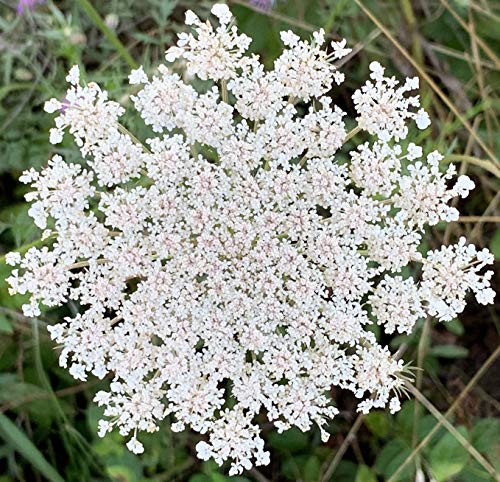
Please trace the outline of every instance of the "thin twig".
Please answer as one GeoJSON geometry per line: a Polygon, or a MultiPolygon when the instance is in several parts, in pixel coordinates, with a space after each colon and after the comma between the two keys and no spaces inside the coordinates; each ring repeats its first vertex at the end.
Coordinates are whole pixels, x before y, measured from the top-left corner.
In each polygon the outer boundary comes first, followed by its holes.
{"type": "Polygon", "coordinates": [[[321,482],[325,482],[329,481],[342,458],[353,439],[355,438],[357,433],[361,426],[364,419],[364,414],[360,414],[356,419],[338,450],[337,451],[333,459],[328,466],[322,477],[320,479],[321,482]]]}
{"type": "MultiPolygon", "coordinates": [[[[470,62],[470,55],[465,52],[459,51],[431,42],[426,39],[422,39],[422,43],[427,47],[435,51],[451,57],[457,58],[466,62],[470,62]]],[[[486,68],[493,70],[499,70],[493,63],[486,60],[480,59],[480,65],[486,68]]]]}
{"type": "Polygon", "coordinates": [[[226,80],[222,80],[221,83],[221,94],[222,100],[226,103],[228,103],[228,93],[227,82],[226,80]]]}
{"type": "MultiPolygon", "coordinates": [[[[52,394],[45,392],[38,392],[30,395],[21,399],[10,402],[0,406],[0,413],[17,408],[27,403],[38,400],[42,400],[51,398],[52,394]]],[[[54,395],[58,398],[69,396],[84,391],[89,388],[101,382],[101,380],[96,380],[88,382],[55,391],[54,395]]]]}
{"type": "Polygon", "coordinates": [[[500,354],[500,345],[495,351],[483,364],[447,411],[433,428],[410,454],[391,477],[386,482],[395,482],[402,471],[413,459],[429,442],[443,424],[443,421],[450,417],[456,410],[462,401],[468,394],[488,369],[493,364],[500,354]]]}
{"type": "Polygon", "coordinates": [[[151,154],[151,152],[147,146],[143,143],[133,134],[124,126],[122,124],[118,124],[118,129],[123,133],[129,136],[133,142],[140,145],[145,151],[146,153],[151,154]]]}
{"type": "Polygon", "coordinates": [[[498,69],[500,66],[500,60],[489,46],[471,30],[471,27],[454,11],[450,5],[447,0],[441,0],[441,2],[450,13],[454,17],[464,30],[466,30],[469,35],[474,37],[476,42],[494,63],[498,69]]]}
{"type": "Polygon", "coordinates": [[[158,482],[163,481],[168,481],[177,480],[176,476],[192,467],[195,463],[195,460],[191,457],[181,463],[174,465],[169,469],[162,473],[157,475],[153,478],[158,482]]]}
{"type": "Polygon", "coordinates": [[[485,143],[475,131],[471,125],[467,120],[457,109],[432,78],[427,73],[412,57],[406,50],[370,10],[368,10],[360,0],[355,0],[356,3],[360,8],[370,19],[384,34],[391,42],[412,65],[420,75],[436,93],[447,106],[455,115],[474,138],[478,144],[496,165],[498,161],[494,153],[485,143]]]}
{"type": "MultiPolygon", "coordinates": [[[[423,377],[423,372],[422,368],[427,349],[428,337],[431,325],[429,318],[426,318],[423,326],[422,331],[418,345],[417,362],[417,367],[415,383],[416,388],[420,390],[422,385],[423,377]]],[[[419,403],[415,403],[414,407],[413,422],[412,444],[412,448],[416,447],[418,440],[418,431],[417,429],[420,416],[421,408],[419,403]]],[[[417,470],[419,467],[419,459],[417,459],[417,470]]]]}
{"type": "Polygon", "coordinates": [[[475,165],[484,169],[493,174],[498,178],[500,178],[500,170],[491,162],[487,160],[480,159],[473,156],[467,155],[462,155],[459,154],[455,155],[451,155],[445,156],[442,162],[466,162],[470,164],[475,165]]]}
{"type": "MultiPolygon", "coordinates": [[[[497,208],[498,203],[500,199],[500,191],[498,191],[490,202],[484,211],[481,217],[483,218],[490,215],[490,213],[494,213],[497,208]]],[[[478,236],[480,230],[482,226],[482,223],[477,223],[472,230],[470,234],[471,239],[473,239],[477,236],[478,236]]]]}
{"type": "Polygon", "coordinates": [[[357,126],[348,133],[347,133],[346,137],[345,137],[343,142],[345,143],[346,142],[352,138],[358,133],[360,132],[361,128],[358,126],[357,126]]]}
{"type": "Polygon", "coordinates": [[[94,7],[89,0],[78,0],[76,1],[106,38],[123,58],[132,69],[136,69],[138,65],[136,61],[132,57],[127,49],[112,30],[108,27],[98,12],[94,7]]]}
{"type": "Polygon", "coordinates": [[[268,478],[267,478],[259,471],[254,467],[253,468],[249,470],[249,474],[253,476],[258,482],[270,482],[268,478]]]}
{"type": "Polygon", "coordinates": [[[465,223],[500,223],[500,216],[460,216],[458,222],[465,223]]]}
{"type": "Polygon", "coordinates": [[[470,443],[438,410],[424,395],[411,384],[407,382],[406,387],[418,401],[424,405],[427,409],[455,438],[469,453],[473,457],[478,461],[489,474],[497,480],[499,480],[499,477],[495,469],[470,443]]]}
{"type": "MultiPolygon", "coordinates": [[[[1,312],[5,313],[8,317],[27,325],[31,326],[33,319],[24,315],[24,314],[18,312],[18,311],[8,308],[0,306],[0,312],[1,312]]],[[[46,321],[42,319],[38,318],[38,322],[43,326],[45,327],[50,324],[46,321]]]]}
{"type": "MultiPolygon", "coordinates": [[[[478,45],[479,38],[477,37],[473,13],[469,4],[469,15],[470,37],[471,47],[473,58],[473,62],[482,102],[486,105],[488,98],[484,76],[480,61],[480,55],[478,45]]],[[[492,133],[491,114],[492,109],[485,109],[485,118],[486,128],[488,135],[489,146],[494,144],[492,133]]]]}

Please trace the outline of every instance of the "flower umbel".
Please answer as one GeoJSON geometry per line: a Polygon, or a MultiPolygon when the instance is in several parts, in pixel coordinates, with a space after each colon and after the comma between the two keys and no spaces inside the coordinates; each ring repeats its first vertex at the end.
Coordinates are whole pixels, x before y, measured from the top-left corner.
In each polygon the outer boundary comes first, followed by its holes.
{"type": "Polygon", "coordinates": [[[330,55],[324,49],[324,32],[318,31],[309,42],[288,31],[281,34],[286,48],[271,70],[265,70],[257,56],[246,54],[251,39],[238,33],[227,5],[216,5],[217,28],[188,11],[185,22],[194,32],[180,34],[178,44],[167,51],[167,61],[181,64],[210,87],[196,89],[163,64],[151,77],[141,67],[130,74],[130,83],[143,86],[133,98],[134,106],[156,135],[141,142],[119,123],[125,110],[95,83],[83,84],[77,66],[71,69],[64,103],[52,99],[45,109],[57,115],[50,137],[57,145],[68,131],[79,146],[86,167],[64,162],[57,154],[40,174],[31,169],[20,179],[32,186],[30,215],[50,238],[44,248],[9,254],[11,292],[32,295],[24,310],[28,316],[38,316],[41,309],[77,300],[83,312],[50,328],[51,337],[62,347],[60,362],[76,378],[114,376],[108,391],[99,391],[94,400],[105,409],[98,431],[101,437],[115,428],[129,437],[127,448],[141,454],[140,431],[155,431],[167,415],[172,416],[174,432],[190,428],[206,436],[195,448],[201,460],[231,461],[230,475],[270,462],[255,415],[263,412],[279,432],[295,426],[305,431],[318,424],[323,440],[328,440],[327,424],[338,413],[330,394],[332,385],[352,391],[360,400],[359,411],[385,407],[397,412],[406,369],[368,328],[377,322],[387,333],[410,333],[418,319],[430,315],[447,321],[464,309],[466,292],[473,291],[480,304],[493,302],[489,272],[479,273],[493,258],[464,241],[422,255],[418,248],[425,226],[457,218],[458,212],[447,204],[456,196],[465,197],[475,185],[464,175],[449,187],[455,168],[440,173],[438,152],[428,154],[411,142],[405,150],[395,142],[409,135],[408,123],[424,128],[429,120],[416,98],[405,94],[419,86],[416,79],[407,79],[402,88],[377,64],[372,66],[372,80],[354,95],[360,127],[376,137],[346,153],[345,114],[326,94],[344,79],[332,62],[350,53],[345,41],[331,43],[330,55]],[[422,265],[422,281],[401,275],[402,267],[422,265]]]}

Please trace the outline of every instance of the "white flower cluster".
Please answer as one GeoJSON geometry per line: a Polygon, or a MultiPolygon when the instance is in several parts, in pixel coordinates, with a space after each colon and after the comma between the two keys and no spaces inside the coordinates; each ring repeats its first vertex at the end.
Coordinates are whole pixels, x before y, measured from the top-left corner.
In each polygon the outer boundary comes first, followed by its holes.
{"type": "Polygon", "coordinates": [[[414,119],[419,129],[424,129],[430,125],[429,115],[422,109],[415,112],[409,108],[419,108],[419,96],[406,97],[405,94],[419,88],[419,81],[417,77],[407,78],[404,85],[396,89],[399,83],[394,77],[388,78],[384,76],[385,69],[377,62],[372,62],[369,67],[371,71],[370,78],[375,82],[369,81],[352,96],[358,115],[357,120],[360,127],[366,130],[371,134],[376,134],[382,141],[387,141],[393,138],[397,140],[404,139],[408,133],[408,129],[406,125],[406,119],[414,119]]]}
{"type": "Polygon", "coordinates": [[[132,434],[127,446],[135,453],[143,452],[137,431],[155,431],[166,416],[173,416],[172,430],[192,429],[206,436],[197,446],[199,458],[231,462],[230,475],[270,461],[255,417],[264,413],[280,432],[294,426],[306,431],[317,423],[325,441],[328,437],[325,427],[337,412],[328,390],[334,386],[352,391],[360,400],[359,410],[366,412],[375,407],[399,408],[398,393],[403,383],[403,362],[395,359],[387,347],[380,346],[369,326],[376,322],[388,333],[410,333],[419,318],[431,315],[448,321],[464,309],[466,292],[473,291],[480,303],[492,303],[494,294],[489,285],[490,273],[478,273],[493,257],[485,250],[480,252],[464,242],[422,255],[418,249],[425,225],[458,218],[458,212],[447,204],[455,196],[465,197],[475,184],[464,175],[451,187],[447,186],[455,171],[440,173],[438,152],[424,157],[421,148],[411,143],[405,150],[393,141],[407,137],[406,121],[414,119],[420,129],[428,124],[428,116],[419,109],[418,96],[404,96],[419,83],[411,78],[399,89],[378,64],[372,65],[372,80],[354,94],[359,126],[378,137],[345,155],[334,156],[347,139],[344,114],[326,95],[333,85],[344,79],[331,62],[346,55],[345,41],[331,44],[331,55],[322,50],[324,32],[317,32],[310,44],[288,31],[281,34],[286,48],[271,71],[265,71],[257,56],[245,54],[251,39],[237,33],[229,8],[217,4],[212,11],[220,22],[216,29],[189,11],[185,17],[195,33],[179,35],[178,45],[167,52],[168,62],[178,60],[207,85],[203,92],[190,86],[165,65],[150,79],[142,68],[131,73],[130,82],[144,87],[132,98],[136,108],[157,136],[140,142],[118,122],[124,110],[94,83],[82,86],[77,66],[67,75],[70,86],[64,101],[49,100],[45,110],[58,113],[50,139],[57,144],[68,130],[79,145],[88,169],[66,163],[57,154],[42,172],[27,171],[20,180],[33,186],[31,216],[45,232],[48,247],[30,249],[23,257],[11,252],[7,261],[15,267],[9,280],[13,293],[31,293],[31,302],[23,307],[28,316],[40,315],[40,304],[53,307],[75,299],[82,313],[50,328],[51,335],[62,348],[60,362],[76,378],[114,376],[108,392],[97,393],[96,402],[105,408],[99,431],[100,436],[116,427],[123,435],[132,434]],[[399,271],[408,264],[423,265],[421,281],[403,277],[399,271]]]}

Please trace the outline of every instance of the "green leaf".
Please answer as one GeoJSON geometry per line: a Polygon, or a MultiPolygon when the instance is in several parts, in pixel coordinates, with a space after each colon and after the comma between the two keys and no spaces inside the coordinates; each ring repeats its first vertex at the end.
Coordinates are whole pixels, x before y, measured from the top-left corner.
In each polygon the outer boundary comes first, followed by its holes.
{"type": "Polygon", "coordinates": [[[280,434],[273,432],[269,435],[269,444],[271,447],[281,451],[291,452],[292,453],[297,452],[305,448],[309,445],[309,440],[308,435],[303,432],[297,428],[292,428],[280,434]]]}
{"type": "Polygon", "coordinates": [[[211,482],[211,481],[210,477],[204,474],[197,473],[199,474],[195,474],[190,477],[188,482],[211,482]]]}
{"type": "Polygon", "coordinates": [[[135,482],[138,480],[133,471],[129,467],[121,465],[111,465],[106,467],[106,471],[112,479],[112,480],[116,480],[122,482],[135,482]]]}
{"type": "Polygon", "coordinates": [[[373,333],[376,337],[377,340],[379,340],[381,335],[381,329],[379,325],[375,323],[370,323],[372,324],[366,325],[367,332],[368,331],[369,331],[373,333]]]}
{"type": "Polygon", "coordinates": [[[27,460],[46,478],[51,482],[64,482],[64,480],[55,469],[44,457],[27,436],[8,418],[4,414],[0,414],[0,436],[27,460]]]}
{"type": "Polygon", "coordinates": [[[372,470],[368,466],[364,465],[360,465],[356,474],[355,482],[377,482],[376,476],[375,475],[372,470]]]}
{"type": "Polygon", "coordinates": [[[497,260],[500,259],[500,228],[496,229],[495,233],[492,238],[489,245],[489,248],[492,253],[497,260]]]}
{"type": "Polygon", "coordinates": [[[14,331],[11,325],[6,316],[0,313],[0,333],[11,334],[14,332],[14,331]]]}
{"type": "Polygon", "coordinates": [[[13,373],[0,373],[0,394],[1,394],[7,384],[14,383],[18,380],[17,374],[13,373]]]}
{"type": "Polygon", "coordinates": [[[47,392],[42,388],[34,384],[22,382],[18,382],[17,377],[13,378],[9,377],[5,379],[3,377],[0,381],[1,388],[0,393],[0,402],[12,402],[16,403],[30,397],[35,401],[38,395],[45,395],[47,392]]]}
{"type": "Polygon", "coordinates": [[[307,460],[303,468],[303,477],[304,481],[309,482],[314,482],[319,479],[321,467],[321,463],[318,457],[312,454],[307,460]]]}
{"type": "Polygon", "coordinates": [[[100,458],[105,459],[118,458],[122,456],[126,450],[124,446],[124,438],[117,432],[113,432],[108,434],[103,438],[96,438],[93,443],[93,448],[95,452],[100,458]]]}
{"type": "Polygon", "coordinates": [[[331,477],[331,482],[352,482],[355,478],[357,470],[357,464],[347,460],[342,460],[339,464],[332,478],[331,477]]]}
{"type": "Polygon", "coordinates": [[[399,432],[407,436],[407,440],[410,440],[413,432],[414,412],[415,400],[407,400],[402,404],[402,408],[396,415],[396,424],[399,432]]]}
{"type": "Polygon", "coordinates": [[[458,336],[460,336],[464,334],[464,327],[461,321],[457,318],[454,319],[448,322],[443,323],[444,327],[449,331],[454,334],[458,336]]]}
{"type": "Polygon", "coordinates": [[[385,412],[377,410],[378,411],[373,411],[366,415],[364,419],[364,423],[373,434],[380,438],[385,438],[389,431],[390,426],[390,422],[389,418],[385,412]]]}
{"type": "MultiPolygon", "coordinates": [[[[467,451],[455,437],[450,433],[446,433],[436,444],[431,450],[429,460],[430,466],[435,478],[439,482],[443,482],[448,480],[452,477],[460,472],[467,464],[469,456],[467,451]]],[[[465,427],[459,427],[457,430],[466,437],[469,436],[465,427]]]]}
{"type": "Polygon", "coordinates": [[[28,411],[36,423],[44,426],[48,428],[56,415],[53,410],[47,410],[48,392],[39,386],[31,383],[17,381],[17,377],[10,379],[0,379],[0,401],[2,404],[6,403],[11,406],[11,410],[16,412],[23,411],[28,411]]]}
{"type": "Polygon", "coordinates": [[[500,420],[493,418],[486,418],[478,421],[471,430],[471,443],[479,452],[488,453],[496,445],[500,445],[500,420]]]}
{"type": "Polygon", "coordinates": [[[456,479],[461,482],[492,482],[491,475],[486,472],[479,463],[474,460],[468,463],[460,473],[459,478],[456,479]]]}
{"type": "Polygon", "coordinates": [[[86,417],[88,425],[92,433],[97,433],[99,420],[103,418],[104,411],[104,407],[98,407],[97,405],[91,404],[88,408],[86,412],[86,417]]]}
{"type": "Polygon", "coordinates": [[[227,482],[228,479],[222,474],[214,472],[212,473],[211,473],[209,477],[211,482],[227,482]]]}
{"type": "Polygon", "coordinates": [[[252,42],[249,50],[253,53],[259,52],[262,56],[262,61],[266,67],[270,67],[274,61],[281,53],[282,47],[277,29],[273,28],[273,21],[263,13],[250,11],[250,9],[234,5],[233,12],[238,19],[238,25],[240,29],[252,38],[252,42]]]}
{"type": "Polygon", "coordinates": [[[215,460],[211,459],[210,460],[203,462],[202,467],[203,472],[209,476],[214,473],[218,473],[219,471],[219,467],[215,460]]]}
{"type": "MultiPolygon", "coordinates": [[[[429,433],[435,427],[437,423],[436,419],[431,415],[426,415],[419,418],[417,429],[418,439],[419,442],[425,438],[429,433]]],[[[446,433],[446,430],[442,425],[434,434],[431,438],[427,446],[423,448],[424,453],[428,453],[430,444],[434,444],[438,440],[446,433]]],[[[450,422],[453,420],[453,416],[449,417],[450,422]]]]}
{"type": "Polygon", "coordinates": [[[281,465],[281,472],[283,476],[290,480],[295,481],[302,479],[302,469],[305,465],[308,459],[308,455],[296,455],[284,459],[281,465]]]}
{"type": "MultiPolygon", "coordinates": [[[[412,449],[402,440],[397,438],[385,445],[378,455],[376,460],[375,467],[376,472],[384,476],[384,480],[389,479],[410,454],[412,449]]],[[[414,467],[410,464],[408,464],[399,475],[396,480],[411,480],[414,467]]]]}
{"type": "Polygon", "coordinates": [[[7,237],[15,246],[20,246],[33,241],[40,237],[40,230],[34,224],[32,219],[28,213],[30,205],[26,203],[18,203],[16,204],[11,204],[0,211],[0,220],[5,228],[8,228],[7,237]]]}
{"type": "Polygon", "coordinates": [[[454,345],[436,345],[430,349],[430,354],[436,357],[447,358],[466,358],[469,353],[468,349],[460,346],[454,345]]]}
{"type": "Polygon", "coordinates": [[[391,339],[390,344],[391,348],[395,349],[399,347],[403,344],[405,343],[409,343],[411,339],[411,336],[407,335],[398,335],[391,339]]]}

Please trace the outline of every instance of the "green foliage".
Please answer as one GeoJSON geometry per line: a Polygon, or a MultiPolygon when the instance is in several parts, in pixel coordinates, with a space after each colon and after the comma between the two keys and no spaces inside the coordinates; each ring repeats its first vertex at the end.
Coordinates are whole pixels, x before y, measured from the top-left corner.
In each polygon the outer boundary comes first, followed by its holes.
{"type": "Polygon", "coordinates": [[[13,328],[11,324],[5,315],[1,314],[0,315],[0,333],[6,334],[10,334],[9,335],[13,333],[13,328]]]}
{"type": "MultiPolygon", "coordinates": [[[[463,447],[451,433],[447,433],[430,449],[429,461],[432,473],[438,482],[446,481],[461,471],[467,464],[469,458],[467,450],[463,447]]],[[[467,438],[468,433],[465,427],[458,427],[459,432],[467,438]]]]}
{"type": "Polygon", "coordinates": [[[500,228],[496,229],[495,233],[492,237],[489,246],[490,251],[492,252],[497,260],[500,259],[500,228]]]}
{"type": "Polygon", "coordinates": [[[460,320],[457,318],[445,323],[444,325],[447,330],[456,335],[459,336],[463,335],[465,330],[463,325],[460,320]]]}
{"type": "Polygon", "coordinates": [[[355,482],[377,482],[377,478],[372,469],[365,465],[360,465],[357,470],[355,482]]]}
{"type": "Polygon", "coordinates": [[[467,358],[469,351],[465,348],[460,346],[454,345],[437,345],[431,348],[430,353],[436,357],[447,358],[467,358]]]}
{"type": "MultiPolygon", "coordinates": [[[[411,453],[411,448],[402,439],[397,438],[387,443],[380,452],[377,457],[375,465],[375,469],[378,474],[382,475],[384,480],[389,479],[403,462],[411,453]]],[[[402,473],[398,480],[410,480],[414,469],[410,464],[402,473]]]]}
{"type": "Polygon", "coordinates": [[[471,442],[474,447],[481,452],[486,453],[490,450],[492,451],[500,446],[500,420],[496,418],[485,418],[476,421],[471,432],[471,442]]]}
{"type": "Polygon", "coordinates": [[[18,452],[30,463],[45,477],[51,482],[64,482],[64,480],[49,462],[45,458],[43,455],[30,440],[23,431],[18,428],[9,418],[2,414],[0,414],[0,435],[8,445],[18,452]]]}
{"type": "Polygon", "coordinates": [[[366,416],[364,420],[365,424],[374,436],[380,439],[384,439],[389,434],[390,428],[390,418],[388,414],[382,411],[373,411],[366,416]]]}
{"type": "Polygon", "coordinates": [[[309,443],[309,436],[297,428],[292,428],[280,434],[276,433],[272,433],[269,435],[268,442],[271,447],[283,452],[295,453],[305,449],[309,443]]]}

